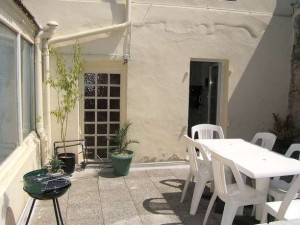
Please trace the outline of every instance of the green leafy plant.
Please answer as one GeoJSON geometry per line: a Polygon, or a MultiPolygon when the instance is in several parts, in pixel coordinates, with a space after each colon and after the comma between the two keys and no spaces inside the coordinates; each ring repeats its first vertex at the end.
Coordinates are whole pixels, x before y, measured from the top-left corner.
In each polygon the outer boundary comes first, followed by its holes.
{"type": "Polygon", "coordinates": [[[48,171],[51,173],[55,173],[59,172],[63,173],[62,166],[63,168],[64,164],[57,156],[52,156],[47,166],[48,167],[48,171]]]}
{"type": "Polygon", "coordinates": [[[83,61],[81,58],[81,49],[78,43],[73,48],[73,63],[72,67],[67,68],[65,60],[59,50],[54,48],[50,48],[50,53],[55,56],[56,62],[56,71],[58,75],[58,78],[52,76],[47,80],[47,84],[51,87],[55,89],[57,93],[57,108],[51,111],[51,115],[55,116],[57,120],[58,124],[60,124],[60,130],[61,140],[63,145],[64,152],[66,156],[66,148],[65,143],[67,134],[68,122],[70,112],[74,109],[78,101],[80,96],[79,89],[79,84],[78,82],[83,71],[83,61]]]}
{"type": "Polygon", "coordinates": [[[273,117],[274,123],[272,132],[277,136],[277,140],[290,141],[291,141],[296,137],[297,137],[296,131],[293,123],[291,115],[287,115],[285,119],[286,120],[282,120],[277,113],[272,113],[273,117]]]}
{"type": "Polygon", "coordinates": [[[112,144],[117,146],[117,149],[113,150],[113,154],[127,154],[126,149],[127,151],[127,146],[134,143],[139,143],[139,141],[132,139],[127,139],[128,132],[130,127],[132,124],[131,122],[127,121],[117,130],[114,136],[110,137],[109,138],[112,144]]]}

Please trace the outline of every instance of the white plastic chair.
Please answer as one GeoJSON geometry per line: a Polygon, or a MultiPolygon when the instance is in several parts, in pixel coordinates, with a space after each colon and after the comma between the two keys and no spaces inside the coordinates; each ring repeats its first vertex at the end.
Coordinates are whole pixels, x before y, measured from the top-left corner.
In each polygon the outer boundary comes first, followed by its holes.
{"type": "Polygon", "coordinates": [[[214,139],[218,138],[220,139],[224,139],[224,135],[223,131],[221,127],[217,125],[207,124],[200,124],[193,126],[191,129],[192,139],[195,139],[195,135],[197,132],[198,136],[198,139],[214,139]]]}
{"type": "Polygon", "coordinates": [[[184,200],[186,193],[190,181],[194,176],[195,180],[195,186],[193,194],[191,206],[190,210],[190,214],[194,215],[196,212],[202,195],[205,187],[207,183],[208,182],[213,180],[213,176],[212,172],[211,163],[207,156],[205,151],[200,143],[190,138],[186,135],[184,135],[184,137],[188,151],[190,164],[190,170],[184,186],[183,193],[182,191],[181,203],[184,200]],[[200,153],[202,157],[197,157],[196,150],[196,148],[199,149],[199,153],[200,153]]]}
{"type": "MultiPolygon", "coordinates": [[[[256,133],[251,141],[252,144],[255,144],[260,146],[269,150],[272,150],[274,145],[277,138],[277,137],[275,134],[267,132],[259,132],[257,133],[256,133]]],[[[253,187],[255,187],[255,181],[254,179],[250,179],[253,187]]],[[[255,207],[254,205],[252,212],[252,216],[254,216],[255,211],[255,207]]],[[[244,175],[243,178],[245,182],[246,177],[244,175]]]]}
{"type": "Polygon", "coordinates": [[[233,161],[222,156],[214,153],[212,153],[211,156],[213,173],[215,185],[215,190],[209,204],[204,220],[203,225],[206,225],[209,216],[212,208],[217,196],[225,203],[225,205],[222,218],[221,225],[231,225],[237,212],[237,209],[241,206],[260,204],[266,203],[266,195],[255,189],[245,184],[242,178],[241,174],[233,161]],[[236,183],[227,184],[226,179],[225,167],[229,167],[234,176],[236,183]]]}
{"type": "Polygon", "coordinates": [[[252,144],[257,144],[269,150],[272,150],[273,147],[277,138],[277,136],[275,134],[266,132],[258,132],[260,133],[256,133],[251,141],[252,144]]]}
{"type": "Polygon", "coordinates": [[[267,221],[267,215],[269,214],[273,216],[278,220],[290,220],[300,218],[300,199],[293,199],[295,195],[300,189],[300,176],[298,176],[294,181],[282,201],[266,202],[265,205],[262,216],[261,223],[266,223],[267,221]]]}
{"type": "MultiPolygon", "coordinates": [[[[290,187],[292,182],[297,178],[297,175],[295,175],[290,183],[284,180],[280,179],[280,177],[274,177],[270,182],[269,190],[268,194],[272,197],[273,197],[275,201],[282,201],[290,187]]],[[[288,149],[285,155],[287,157],[291,157],[291,156],[294,152],[298,152],[298,160],[300,160],[300,144],[292,144],[288,149]]],[[[298,198],[300,195],[300,193],[295,193],[297,194],[293,197],[298,198]]]]}

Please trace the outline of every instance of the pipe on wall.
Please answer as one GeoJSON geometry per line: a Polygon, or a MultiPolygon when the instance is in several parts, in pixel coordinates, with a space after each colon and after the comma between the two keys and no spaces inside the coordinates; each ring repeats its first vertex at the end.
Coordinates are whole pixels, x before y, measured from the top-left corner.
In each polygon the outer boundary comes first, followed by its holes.
{"type": "Polygon", "coordinates": [[[131,0],[126,0],[126,21],[120,24],[110,26],[96,29],[92,30],[85,31],[63,36],[52,38],[48,40],[48,44],[55,44],[60,42],[64,42],[72,40],[77,39],[88,37],[104,33],[110,32],[124,28],[128,27],[131,23],[131,0]]]}
{"type": "Polygon", "coordinates": [[[40,30],[35,39],[35,78],[36,100],[36,130],[40,138],[41,142],[41,165],[43,165],[43,154],[48,151],[48,136],[44,128],[43,107],[43,92],[42,87],[43,83],[42,74],[42,41],[41,37],[43,33],[43,30],[40,30]]]}
{"type": "Polygon", "coordinates": [[[48,39],[52,37],[58,24],[56,22],[50,21],[45,28],[41,28],[35,39],[35,71],[36,75],[35,77],[36,99],[36,130],[41,140],[41,166],[44,162],[43,160],[48,157],[51,141],[51,131],[50,108],[50,88],[47,84],[46,95],[46,108],[44,111],[43,104],[43,63],[45,63],[45,70],[46,68],[44,79],[46,80],[49,76],[49,54],[47,54],[48,46],[46,41],[42,41],[48,39]],[[45,49],[46,50],[45,57],[43,61],[42,55],[42,51],[43,53],[45,49]],[[45,126],[44,121],[46,124],[47,131],[45,130],[45,126]]]}

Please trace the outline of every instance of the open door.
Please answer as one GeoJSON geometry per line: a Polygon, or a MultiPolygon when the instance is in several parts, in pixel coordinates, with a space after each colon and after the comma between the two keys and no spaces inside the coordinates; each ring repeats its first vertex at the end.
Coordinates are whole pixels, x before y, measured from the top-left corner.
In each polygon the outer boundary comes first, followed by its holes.
{"type": "Polygon", "coordinates": [[[191,128],[193,125],[204,123],[221,125],[220,119],[221,95],[222,70],[223,71],[221,62],[203,61],[190,61],[190,74],[189,97],[189,102],[188,125],[188,133],[190,136],[191,128]]]}

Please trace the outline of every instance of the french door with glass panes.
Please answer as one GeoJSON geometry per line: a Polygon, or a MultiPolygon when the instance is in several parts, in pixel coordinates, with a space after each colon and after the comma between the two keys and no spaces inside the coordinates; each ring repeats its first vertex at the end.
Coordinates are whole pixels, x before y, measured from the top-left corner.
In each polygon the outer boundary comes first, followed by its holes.
{"type": "Polygon", "coordinates": [[[83,123],[84,125],[84,136],[87,142],[87,159],[91,160],[106,159],[108,158],[108,153],[110,146],[111,148],[108,137],[113,135],[120,126],[120,74],[112,73],[84,73],[84,119],[83,123]]]}

